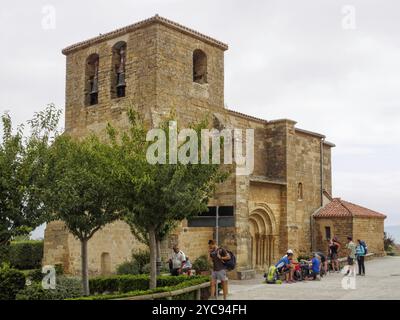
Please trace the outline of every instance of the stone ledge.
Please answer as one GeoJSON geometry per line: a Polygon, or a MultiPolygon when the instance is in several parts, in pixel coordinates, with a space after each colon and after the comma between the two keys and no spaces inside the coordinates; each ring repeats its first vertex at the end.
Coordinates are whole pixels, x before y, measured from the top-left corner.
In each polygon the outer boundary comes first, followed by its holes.
{"type": "Polygon", "coordinates": [[[230,278],[234,280],[247,280],[254,279],[256,275],[256,273],[254,269],[249,269],[251,270],[242,270],[234,272],[233,272],[230,274],[228,274],[228,278],[230,278]]]}

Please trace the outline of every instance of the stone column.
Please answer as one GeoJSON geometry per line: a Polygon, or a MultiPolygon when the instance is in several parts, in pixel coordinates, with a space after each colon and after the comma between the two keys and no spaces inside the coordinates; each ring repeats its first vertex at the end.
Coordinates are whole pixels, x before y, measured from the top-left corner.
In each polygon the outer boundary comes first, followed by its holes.
{"type": "MultiPolygon", "coordinates": [[[[236,226],[236,239],[237,275],[238,279],[245,279],[252,278],[256,275],[252,267],[250,247],[251,247],[251,237],[249,223],[249,210],[248,206],[249,184],[249,178],[245,176],[235,176],[236,200],[236,210],[235,214],[236,226]]],[[[256,241],[253,245],[257,245],[256,241]]]]}

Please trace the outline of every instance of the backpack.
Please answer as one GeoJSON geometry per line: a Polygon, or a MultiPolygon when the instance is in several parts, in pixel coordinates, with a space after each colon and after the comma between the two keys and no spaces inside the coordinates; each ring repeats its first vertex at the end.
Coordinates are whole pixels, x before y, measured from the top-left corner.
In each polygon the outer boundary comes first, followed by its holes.
{"type": "Polygon", "coordinates": [[[368,248],[366,242],[362,240],[361,242],[360,240],[360,245],[364,248],[365,254],[366,256],[368,252],[368,248]]]}
{"type": "Polygon", "coordinates": [[[268,274],[266,276],[266,282],[269,284],[275,284],[277,280],[277,269],[273,264],[269,269],[268,274]]]}
{"type": "Polygon", "coordinates": [[[225,251],[229,254],[230,258],[229,260],[223,262],[225,266],[228,271],[233,271],[235,269],[236,265],[236,257],[233,253],[232,251],[225,249],[225,251]]]}

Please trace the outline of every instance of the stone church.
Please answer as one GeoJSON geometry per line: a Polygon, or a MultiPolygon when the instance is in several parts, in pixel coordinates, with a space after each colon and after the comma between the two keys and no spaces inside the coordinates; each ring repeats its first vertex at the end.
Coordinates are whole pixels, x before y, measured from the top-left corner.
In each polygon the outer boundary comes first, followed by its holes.
{"type": "MultiPolygon", "coordinates": [[[[103,133],[108,122],[123,129],[128,125],[126,112],[129,105],[135,105],[145,120],[154,127],[174,108],[179,125],[188,124],[211,114],[216,126],[227,128],[255,129],[255,146],[254,173],[249,176],[233,176],[217,188],[215,198],[209,202],[209,211],[182,223],[162,246],[163,257],[167,257],[176,242],[192,261],[207,252],[207,242],[218,235],[219,243],[236,253],[238,265],[233,277],[245,280],[274,262],[290,248],[297,254],[309,253],[313,250],[325,250],[325,240],[335,234],[344,242],[347,235],[368,237],[375,252],[383,254],[383,223],[385,216],[357,206],[355,215],[338,199],[331,198],[332,191],[331,152],[334,145],[326,140],[324,135],[297,128],[295,121],[287,119],[265,120],[227,109],[224,105],[224,55],[228,48],[226,44],[157,15],[151,18],[70,46],[63,50],[66,60],[66,80],[65,131],[76,138],[91,132],[103,133]],[[215,228],[218,213],[219,229],[215,228]]],[[[132,250],[144,247],[134,237],[125,223],[120,221],[104,227],[89,242],[89,268],[92,275],[113,273],[118,265],[130,259],[132,250]]],[[[66,273],[80,274],[80,246],[61,221],[48,224],[45,233],[44,264],[62,264],[66,273]]]]}

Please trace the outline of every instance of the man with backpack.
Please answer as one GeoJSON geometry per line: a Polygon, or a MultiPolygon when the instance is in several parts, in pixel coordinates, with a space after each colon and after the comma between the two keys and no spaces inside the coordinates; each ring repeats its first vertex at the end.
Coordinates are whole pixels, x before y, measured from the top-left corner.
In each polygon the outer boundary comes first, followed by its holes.
{"type": "Polygon", "coordinates": [[[230,265],[230,261],[233,260],[232,253],[230,253],[225,249],[217,246],[216,242],[213,239],[208,242],[210,257],[213,263],[213,268],[211,280],[211,296],[212,298],[216,297],[216,288],[218,281],[221,281],[222,286],[223,290],[223,294],[225,301],[228,294],[228,284],[227,271],[229,267],[232,268],[230,265]]]}
{"type": "Polygon", "coordinates": [[[358,271],[358,275],[363,276],[365,276],[365,256],[367,252],[367,247],[365,242],[361,240],[358,240],[358,244],[356,248],[356,254],[359,272],[358,271]]]}

